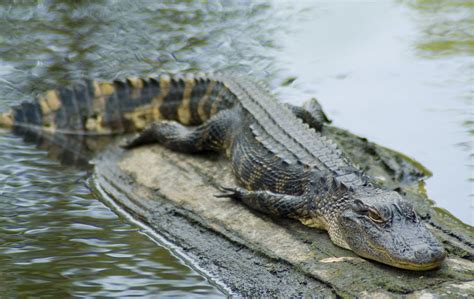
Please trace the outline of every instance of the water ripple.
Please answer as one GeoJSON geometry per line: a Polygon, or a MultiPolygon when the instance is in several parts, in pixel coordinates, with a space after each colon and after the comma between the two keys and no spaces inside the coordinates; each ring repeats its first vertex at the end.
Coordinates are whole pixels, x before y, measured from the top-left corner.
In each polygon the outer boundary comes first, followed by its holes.
{"type": "MultiPolygon", "coordinates": [[[[42,91],[75,82],[84,78],[92,78],[109,80],[131,76],[152,76],[162,72],[207,71],[235,71],[248,72],[259,78],[270,80],[277,74],[272,56],[274,49],[271,35],[284,29],[268,1],[189,1],[122,0],[72,1],[52,1],[0,3],[0,111],[25,99],[29,100],[42,91]],[[270,15],[274,22],[267,22],[270,15]]],[[[27,297],[122,297],[159,295],[163,297],[201,296],[206,297],[222,296],[219,290],[202,277],[138,231],[136,227],[124,222],[94,197],[83,184],[90,168],[86,161],[107,143],[79,138],[71,139],[54,136],[25,136],[23,140],[6,131],[0,130],[0,254],[0,296],[27,297]]],[[[289,17],[286,13],[281,20],[287,22],[289,17]]]]}
{"type": "Polygon", "coordinates": [[[23,297],[64,296],[103,296],[107,297],[126,296],[147,296],[158,293],[168,296],[191,294],[206,296],[217,296],[220,292],[202,277],[174,257],[165,249],[157,245],[135,227],[121,220],[98,200],[94,198],[84,184],[87,172],[62,166],[57,162],[48,159],[45,152],[37,149],[32,145],[27,145],[19,138],[3,133],[0,137],[0,169],[2,186],[0,198],[0,293],[23,297]]]}

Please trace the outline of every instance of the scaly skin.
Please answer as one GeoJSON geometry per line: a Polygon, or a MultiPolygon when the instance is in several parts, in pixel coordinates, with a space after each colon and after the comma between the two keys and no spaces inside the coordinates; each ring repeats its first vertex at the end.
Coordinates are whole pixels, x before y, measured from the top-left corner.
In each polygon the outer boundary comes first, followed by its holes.
{"type": "Polygon", "coordinates": [[[397,192],[383,189],[353,165],[333,143],[320,135],[317,131],[327,119],[314,99],[303,108],[280,105],[264,87],[240,76],[204,75],[177,77],[163,75],[154,79],[130,79],[108,83],[89,81],[74,87],[50,91],[32,103],[24,104],[1,116],[0,123],[13,127],[17,126],[58,132],[86,134],[110,134],[146,129],[124,147],[130,148],[149,143],[158,143],[176,151],[191,153],[210,150],[225,153],[232,163],[233,172],[243,188],[222,188],[220,197],[230,197],[241,201],[250,207],[273,216],[294,218],[309,226],[327,230],[332,241],[337,245],[353,251],[363,257],[401,268],[413,270],[428,270],[439,266],[446,255],[444,249],[419,219],[411,205],[397,192]]]}

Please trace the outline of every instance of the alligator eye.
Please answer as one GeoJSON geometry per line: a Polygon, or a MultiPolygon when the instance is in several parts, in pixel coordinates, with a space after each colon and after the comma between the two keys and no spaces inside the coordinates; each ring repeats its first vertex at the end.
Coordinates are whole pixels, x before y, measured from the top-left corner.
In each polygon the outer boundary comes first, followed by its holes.
{"type": "Polygon", "coordinates": [[[382,223],[386,221],[381,217],[377,211],[370,209],[368,212],[368,216],[373,222],[378,223],[382,223]]]}

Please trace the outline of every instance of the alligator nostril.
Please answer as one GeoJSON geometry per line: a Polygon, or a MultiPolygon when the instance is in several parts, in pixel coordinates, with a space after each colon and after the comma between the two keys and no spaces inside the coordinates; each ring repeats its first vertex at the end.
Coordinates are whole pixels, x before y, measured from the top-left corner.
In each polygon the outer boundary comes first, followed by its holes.
{"type": "Polygon", "coordinates": [[[430,262],[439,261],[443,260],[445,256],[445,252],[444,249],[440,248],[432,249],[428,248],[424,247],[426,248],[420,248],[416,250],[415,249],[414,255],[416,259],[420,262],[430,262]]]}
{"type": "Polygon", "coordinates": [[[443,260],[445,258],[446,254],[446,253],[442,247],[431,252],[431,256],[433,260],[443,260]]]}
{"type": "Polygon", "coordinates": [[[419,261],[425,261],[431,259],[431,255],[430,251],[426,248],[422,248],[418,249],[414,252],[415,258],[419,261]]]}

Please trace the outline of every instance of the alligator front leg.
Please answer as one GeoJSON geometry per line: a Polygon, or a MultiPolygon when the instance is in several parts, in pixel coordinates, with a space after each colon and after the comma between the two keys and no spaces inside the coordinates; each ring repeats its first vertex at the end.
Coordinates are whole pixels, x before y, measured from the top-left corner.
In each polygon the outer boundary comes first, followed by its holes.
{"type": "Polygon", "coordinates": [[[295,115],[297,117],[301,119],[311,127],[319,131],[320,131],[325,123],[329,123],[331,122],[323,111],[321,106],[318,101],[314,97],[304,103],[302,107],[289,104],[285,104],[295,115]]]}
{"type": "Polygon", "coordinates": [[[269,215],[299,219],[308,215],[308,211],[307,202],[305,198],[301,196],[297,196],[275,193],[267,191],[249,191],[240,187],[234,188],[220,187],[220,189],[223,193],[214,196],[221,198],[222,197],[226,197],[242,201],[245,204],[251,208],[269,215]]]}

